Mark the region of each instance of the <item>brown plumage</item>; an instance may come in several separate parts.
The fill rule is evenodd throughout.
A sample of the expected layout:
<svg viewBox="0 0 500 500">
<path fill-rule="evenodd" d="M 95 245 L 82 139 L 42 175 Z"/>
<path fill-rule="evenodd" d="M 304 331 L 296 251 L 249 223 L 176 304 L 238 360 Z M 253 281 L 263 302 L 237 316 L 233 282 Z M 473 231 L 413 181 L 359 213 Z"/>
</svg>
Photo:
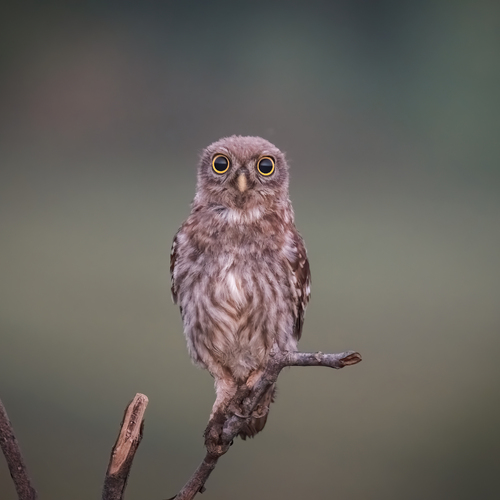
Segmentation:
<svg viewBox="0 0 500 500">
<path fill-rule="evenodd" d="M 219 140 L 203 151 L 198 171 L 197 189 L 190 214 L 175 236 L 171 256 L 172 298 L 180 307 L 189 352 L 194 362 L 209 371 L 215 379 L 216 397 L 212 414 L 224 409 L 240 384 L 253 385 L 265 367 L 272 346 L 275 341 L 282 350 L 295 350 L 301 335 L 305 311 L 310 295 L 310 272 L 304 242 L 295 227 L 293 211 L 288 194 L 289 169 L 283 153 L 268 141 L 258 137 L 233 136 Z M 263 397 L 240 437 L 252 437 L 264 427 L 270 403 L 274 400 L 275 389 L 274 385 Z"/>
</svg>

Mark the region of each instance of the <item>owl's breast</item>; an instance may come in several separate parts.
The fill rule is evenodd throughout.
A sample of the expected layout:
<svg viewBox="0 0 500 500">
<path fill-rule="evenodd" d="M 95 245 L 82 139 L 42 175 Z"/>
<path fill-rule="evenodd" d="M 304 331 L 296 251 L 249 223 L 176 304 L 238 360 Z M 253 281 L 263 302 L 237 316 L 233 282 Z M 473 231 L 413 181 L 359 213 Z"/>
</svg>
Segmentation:
<svg viewBox="0 0 500 500">
<path fill-rule="evenodd" d="M 221 272 L 218 279 L 214 285 L 215 287 L 219 288 L 219 295 L 222 301 L 226 300 L 229 303 L 233 304 L 237 308 L 241 308 L 248 307 L 249 301 L 248 293 L 245 289 L 240 273 L 233 269 Z"/>
<path fill-rule="evenodd" d="M 235 378 L 243 379 L 264 364 L 275 340 L 286 350 L 296 349 L 296 341 L 293 336 L 293 310 L 294 306 L 289 267 L 276 251 L 274 241 L 269 246 L 260 243 L 258 247 L 226 245 L 222 241 L 218 245 L 198 254 L 190 263 L 190 271 L 179 287 L 179 298 L 183 313 L 184 329 L 193 359 L 209 369 L 215 362 L 230 370 Z"/>
</svg>

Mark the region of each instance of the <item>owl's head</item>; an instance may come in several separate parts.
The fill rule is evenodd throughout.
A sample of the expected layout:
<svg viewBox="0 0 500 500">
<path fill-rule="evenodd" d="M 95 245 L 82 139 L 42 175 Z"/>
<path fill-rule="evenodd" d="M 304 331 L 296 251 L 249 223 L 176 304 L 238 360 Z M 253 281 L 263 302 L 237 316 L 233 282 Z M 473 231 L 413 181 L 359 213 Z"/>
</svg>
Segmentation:
<svg viewBox="0 0 500 500">
<path fill-rule="evenodd" d="M 203 151 L 198 170 L 198 182 L 195 203 L 208 203 L 219 204 L 228 208 L 244 210 L 261 207 L 272 207 L 288 201 L 288 166 L 283 153 L 271 143 L 259 137 L 231 136 L 220 140 L 210 145 Z"/>
</svg>

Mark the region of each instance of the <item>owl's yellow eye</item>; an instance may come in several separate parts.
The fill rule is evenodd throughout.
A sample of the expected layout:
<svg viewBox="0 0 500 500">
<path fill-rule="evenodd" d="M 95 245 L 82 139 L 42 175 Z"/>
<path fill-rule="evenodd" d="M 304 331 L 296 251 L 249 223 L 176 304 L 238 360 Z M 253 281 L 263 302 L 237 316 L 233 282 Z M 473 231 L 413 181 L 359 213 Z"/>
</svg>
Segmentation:
<svg viewBox="0 0 500 500">
<path fill-rule="evenodd" d="M 219 154 L 214 157 L 212 161 L 212 166 L 214 171 L 218 174 L 222 174 L 226 172 L 229 168 L 230 164 L 229 160 L 225 155 Z"/>
<path fill-rule="evenodd" d="M 275 168 L 275 164 L 274 160 L 270 157 L 264 157 L 259 160 L 259 161 L 257 165 L 257 168 L 260 174 L 267 176 L 271 175 L 274 172 Z"/>
</svg>

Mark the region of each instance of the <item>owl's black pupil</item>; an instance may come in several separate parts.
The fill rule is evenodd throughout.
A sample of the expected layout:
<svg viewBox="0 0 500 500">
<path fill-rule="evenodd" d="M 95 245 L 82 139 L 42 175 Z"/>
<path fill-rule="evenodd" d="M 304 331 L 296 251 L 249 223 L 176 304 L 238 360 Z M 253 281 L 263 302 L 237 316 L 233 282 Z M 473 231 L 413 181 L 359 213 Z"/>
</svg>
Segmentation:
<svg viewBox="0 0 500 500">
<path fill-rule="evenodd" d="M 214 160 L 214 166 L 215 170 L 221 172 L 226 170 L 228 166 L 228 162 L 227 158 L 220 156 Z"/>
<path fill-rule="evenodd" d="M 264 174 L 268 174 L 272 171 L 273 167 L 273 163 L 270 159 L 264 158 L 266 159 L 262 159 L 259 163 L 259 170 Z"/>
</svg>

